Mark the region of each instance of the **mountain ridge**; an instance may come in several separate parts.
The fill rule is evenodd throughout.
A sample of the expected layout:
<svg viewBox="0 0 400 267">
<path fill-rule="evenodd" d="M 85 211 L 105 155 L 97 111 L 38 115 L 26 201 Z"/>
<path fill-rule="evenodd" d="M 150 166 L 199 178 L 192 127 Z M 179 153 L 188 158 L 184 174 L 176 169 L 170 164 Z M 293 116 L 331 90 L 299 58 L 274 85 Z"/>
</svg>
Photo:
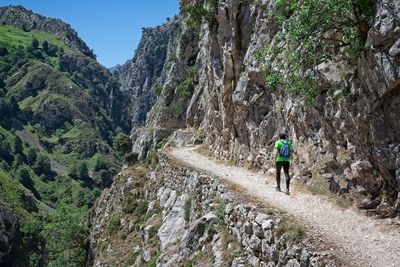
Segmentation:
<svg viewBox="0 0 400 267">
<path fill-rule="evenodd" d="M 34 29 L 45 32 L 56 34 L 63 38 L 64 42 L 69 46 L 74 49 L 89 57 L 94 58 L 96 57 L 93 52 L 78 36 L 76 31 L 72 29 L 70 25 L 66 23 L 59 19 L 48 18 L 44 16 L 35 13 L 19 5 L 20 6 L 6 6 L 0 7 L 0 24 L 7 24 L 16 26 L 26 31 Z"/>
<path fill-rule="evenodd" d="M 113 144 L 122 143 L 128 138 L 123 132 L 127 127 L 122 119 L 125 117 L 120 107 L 124 102 L 123 92 L 120 91 L 118 82 L 105 67 L 97 62 L 93 53 L 70 26 L 60 20 L 46 18 L 20 7 L 1 7 L 0 12 L 0 113 L 0 166 L 1 170 L 0 189 L 1 197 L 9 208 L 0 208 L 0 224 L 12 230 L 4 249 L 0 254 L 0 264 L 6 263 L 10 266 L 42 266 L 49 265 L 63 266 L 71 264 L 83 265 L 86 260 L 86 250 L 88 231 L 86 224 L 86 215 L 103 188 L 109 186 L 122 164 L 125 151 L 121 153 Z M 15 220 L 10 220 L 9 213 L 13 213 Z"/>
</svg>

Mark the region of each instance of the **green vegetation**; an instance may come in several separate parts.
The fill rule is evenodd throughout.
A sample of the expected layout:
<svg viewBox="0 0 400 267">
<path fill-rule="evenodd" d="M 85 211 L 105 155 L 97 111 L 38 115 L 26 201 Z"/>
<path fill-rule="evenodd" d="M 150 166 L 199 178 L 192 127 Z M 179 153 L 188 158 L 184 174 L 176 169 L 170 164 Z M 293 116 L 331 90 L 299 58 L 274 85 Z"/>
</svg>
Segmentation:
<svg viewBox="0 0 400 267">
<path fill-rule="evenodd" d="M 203 262 L 209 255 L 203 251 L 199 251 L 193 258 L 193 259 L 183 265 L 186 267 L 191 267 L 195 266 L 199 263 Z"/>
<path fill-rule="evenodd" d="M 53 34 L 43 32 L 36 30 L 32 30 L 28 32 L 24 31 L 21 29 L 14 26 L 8 25 L 0 25 L 0 37 L 1 35 L 0 44 L 1 44 L 8 48 L 16 47 L 21 45 L 25 47 L 31 46 L 34 43 L 36 43 L 36 48 L 38 48 L 40 44 L 47 43 L 46 47 L 49 48 L 50 44 L 57 46 L 64 49 L 64 51 L 71 51 L 71 49 L 63 42 L 62 38 Z"/>
<path fill-rule="evenodd" d="M 220 225 L 224 225 L 225 223 L 225 216 L 226 202 L 224 200 L 220 200 L 216 209 L 216 213 L 218 222 Z"/>
<path fill-rule="evenodd" d="M 192 200 L 191 198 L 187 198 L 184 204 L 184 218 L 186 222 L 189 222 L 190 221 L 191 209 L 192 204 Z"/>
<path fill-rule="evenodd" d="M 113 142 L 113 146 L 116 151 L 122 155 L 123 155 L 127 154 L 130 150 L 132 145 L 131 146 L 131 141 L 128 135 L 127 135 L 123 133 L 119 133 L 114 139 Z"/>
<path fill-rule="evenodd" d="M 154 91 L 157 96 L 160 96 L 163 90 L 163 86 L 159 84 L 158 84 L 154 86 Z"/>
<path fill-rule="evenodd" d="M 164 147 L 168 142 L 169 141 L 168 138 L 164 138 L 158 142 L 156 146 L 156 149 L 160 149 Z"/>
<path fill-rule="evenodd" d="M 196 74 L 196 69 L 193 67 L 189 67 L 187 71 L 187 76 L 185 80 L 178 86 L 178 92 L 181 97 L 186 98 L 192 95 L 195 85 L 194 86 L 194 81 Z"/>
<path fill-rule="evenodd" d="M 209 225 L 206 230 L 207 236 L 209 239 L 213 239 L 212 238 L 217 232 L 217 231 L 214 225 Z"/>
<path fill-rule="evenodd" d="M 149 151 L 147 154 L 147 155 L 144 161 L 144 164 L 148 166 L 150 165 L 151 166 L 155 166 L 158 162 L 158 157 L 157 152 L 153 151 Z"/>
<path fill-rule="evenodd" d="M 34 30 L 27 32 L 13 26 L 5 25 L 0 25 L 0 52 L 2 55 L 0 59 L 0 68 L 3 80 L 8 75 L 15 72 L 17 68 L 21 67 L 28 62 L 32 60 L 39 60 L 55 67 L 58 63 L 58 56 L 65 52 L 69 52 L 72 50 L 66 46 L 60 37 L 55 35 Z M 39 47 L 41 43 L 43 47 Z"/>
<path fill-rule="evenodd" d="M 364 49 L 368 32 L 373 16 L 374 4 L 373 0 L 347 0 L 343 1 L 329 0 L 305 0 L 301 1 L 293 0 L 277 0 L 274 5 L 272 11 L 268 13 L 283 29 L 275 37 L 272 45 L 267 45 L 257 56 L 258 60 L 264 65 L 266 84 L 270 89 L 283 88 L 305 102 L 312 103 L 318 93 L 318 85 L 324 80 L 317 67 L 321 63 L 335 60 L 335 56 L 340 53 L 347 61 L 352 62 Z"/>
<path fill-rule="evenodd" d="M 304 228 L 295 222 L 293 218 L 292 218 L 287 215 L 283 215 L 282 219 L 281 220 L 275 229 L 275 233 L 277 237 L 282 237 L 285 241 L 286 242 L 298 242 L 302 240 L 305 236 L 305 232 Z"/>
<path fill-rule="evenodd" d="M 136 260 L 140 254 L 139 252 L 136 252 L 134 253 L 129 257 L 124 266 L 129 266 L 133 265 L 136 261 Z"/>
<path fill-rule="evenodd" d="M 109 219 L 107 226 L 108 233 L 111 235 L 116 233 L 120 228 L 121 224 L 120 219 L 120 217 L 115 215 L 112 215 Z"/>
<path fill-rule="evenodd" d="M 213 0 L 206 0 L 204 4 L 202 1 L 201 1 L 194 3 L 188 3 L 181 7 L 182 12 L 189 14 L 185 22 L 188 27 L 196 30 L 200 29 L 203 19 L 208 22 L 210 23 L 215 17 L 216 12 L 217 8 L 217 1 Z"/>
<path fill-rule="evenodd" d="M 156 267 L 157 265 L 157 260 L 160 255 L 161 254 L 157 251 L 154 255 L 153 254 L 150 260 L 149 265 L 151 267 Z"/>
<path fill-rule="evenodd" d="M 132 152 L 127 154 L 124 156 L 124 161 L 126 164 L 131 165 L 135 164 L 138 160 L 138 154 L 136 153 Z"/>
<path fill-rule="evenodd" d="M 173 118 L 178 119 L 182 119 L 184 118 L 187 105 L 194 91 L 197 81 L 196 77 L 197 71 L 195 67 L 191 65 L 186 71 L 186 77 L 179 84 L 176 89 L 176 97 L 171 97 L 170 103 L 167 103 L 169 113 Z M 175 88 L 166 86 L 164 90 L 170 95 L 174 94 Z"/>
<path fill-rule="evenodd" d="M 88 209 L 92 206 L 101 189 L 111 184 L 113 175 L 119 170 L 124 155 L 117 153 L 113 148 L 113 140 L 122 135 L 117 112 L 109 109 L 109 97 L 112 92 L 116 93 L 116 81 L 112 80 L 95 61 L 76 53 L 63 42 L 62 38 L 53 34 L 32 30 L 28 32 L 13 26 L 0 25 L 0 193 L 18 216 L 21 232 L 23 253 L 19 256 L 26 266 L 81 266 L 85 264 L 88 241 L 87 222 Z M 126 150 L 122 141 L 117 147 Z"/>
<path fill-rule="evenodd" d="M 89 245 L 88 230 L 86 223 L 86 219 L 87 207 L 77 208 L 73 205 L 60 205 L 56 211 L 52 213 L 48 213 L 44 216 L 44 220 L 48 223 L 43 228 L 41 235 L 43 236 L 46 241 L 46 245 L 49 252 L 48 266 L 84 266 L 86 262 L 86 251 Z"/>
</svg>

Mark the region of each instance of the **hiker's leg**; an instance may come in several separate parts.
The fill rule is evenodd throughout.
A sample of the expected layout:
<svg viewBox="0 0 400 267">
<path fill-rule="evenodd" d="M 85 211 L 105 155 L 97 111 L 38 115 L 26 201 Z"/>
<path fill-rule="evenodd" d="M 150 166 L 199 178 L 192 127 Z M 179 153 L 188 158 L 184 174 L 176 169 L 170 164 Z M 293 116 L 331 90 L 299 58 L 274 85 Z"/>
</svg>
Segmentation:
<svg viewBox="0 0 400 267">
<path fill-rule="evenodd" d="M 287 191 L 289 191 L 290 181 L 291 179 L 289 173 L 290 163 L 288 162 L 284 162 L 284 165 L 283 166 L 286 179 L 286 187 Z"/>
<path fill-rule="evenodd" d="M 277 189 L 280 189 L 280 181 L 281 169 L 282 167 L 281 162 L 276 162 L 276 175 Z"/>
</svg>

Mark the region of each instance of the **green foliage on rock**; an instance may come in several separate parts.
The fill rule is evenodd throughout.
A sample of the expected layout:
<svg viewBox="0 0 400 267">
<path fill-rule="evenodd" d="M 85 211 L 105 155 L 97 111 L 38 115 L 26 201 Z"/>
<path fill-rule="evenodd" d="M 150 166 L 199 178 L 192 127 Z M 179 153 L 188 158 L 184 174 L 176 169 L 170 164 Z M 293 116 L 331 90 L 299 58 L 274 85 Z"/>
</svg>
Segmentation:
<svg viewBox="0 0 400 267">
<path fill-rule="evenodd" d="M 216 12 L 216 6 L 217 2 L 214 0 L 206 0 L 204 4 L 202 1 L 200 1 L 194 2 L 185 4 L 185 5 L 181 7 L 181 11 L 188 14 L 188 16 L 185 22 L 188 27 L 196 30 L 200 29 L 203 19 L 208 22 L 212 21 L 214 19 Z"/>
<path fill-rule="evenodd" d="M 134 164 L 138 161 L 138 156 L 140 156 L 136 153 L 132 152 L 127 154 L 124 156 L 124 162 L 129 165 L 133 165 Z"/>
<path fill-rule="evenodd" d="M 316 0 L 277 0 L 268 16 L 274 18 L 282 30 L 277 33 L 272 43 L 268 45 L 258 53 L 257 58 L 264 65 L 266 82 L 267 86 L 272 89 L 283 88 L 295 96 L 307 102 L 312 102 L 318 92 L 318 84 L 323 83 L 323 77 L 319 72 L 317 66 L 322 63 L 336 60 L 339 53 L 346 61 L 351 62 L 365 49 L 367 35 L 373 16 L 374 4 L 373 0 L 347 0 L 343 1 L 331 0 L 320 1 Z"/>
<path fill-rule="evenodd" d="M 163 90 L 163 86 L 158 84 L 154 86 L 154 91 L 157 96 L 160 96 Z"/>
<path fill-rule="evenodd" d="M 109 220 L 107 225 L 107 229 L 110 235 L 114 234 L 119 230 L 121 225 L 120 218 L 120 217 L 116 215 L 112 215 Z"/>
<path fill-rule="evenodd" d="M 278 225 L 276 226 L 275 233 L 277 237 L 282 237 L 282 239 L 286 242 L 298 242 L 305 238 L 305 231 L 303 227 L 295 222 L 293 218 L 288 216 L 289 215 L 284 215 Z"/>
<path fill-rule="evenodd" d="M 189 222 L 190 220 L 191 210 L 192 202 L 191 198 L 187 198 L 184 204 L 184 218 L 186 222 Z"/>
<path fill-rule="evenodd" d="M 220 225 L 224 225 L 225 223 L 225 216 L 226 202 L 224 200 L 220 200 L 219 202 L 216 210 L 217 220 Z"/>
<path fill-rule="evenodd" d="M 130 150 L 132 145 L 129 136 L 123 133 L 119 133 L 114 139 L 113 142 L 113 146 L 116 151 L 121 155 L 123 155 L 127 154 Z"/>
</svg>

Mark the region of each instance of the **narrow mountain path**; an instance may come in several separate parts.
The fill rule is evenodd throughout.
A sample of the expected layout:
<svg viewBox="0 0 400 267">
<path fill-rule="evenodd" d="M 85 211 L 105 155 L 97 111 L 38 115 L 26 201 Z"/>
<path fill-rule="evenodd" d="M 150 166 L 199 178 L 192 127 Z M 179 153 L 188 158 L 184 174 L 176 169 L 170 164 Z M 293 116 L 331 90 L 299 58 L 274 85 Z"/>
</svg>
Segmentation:
<svg viewBox="0 0 400 267">
<path fill-rule="evenodd" d="M 307 193 L 294 191 L 288 196 L 275 190 L 274 178 L 252 172 L 246 169 L 238 167 L 229 167 L 214 161 L 195 151 L 196 147 L 180 147 L 167 151 L 168 155 L 194 168 L 219 177 L 225 180 L 239 185 L 244 188 L 246 193 L 275 207 L 280 208 L 300 219 L 310 228 L 321 235 L 334 245 L 338 253 L 351 261 L 344 266 L 400 266 L 400 231 L 386 226 L 382 221 L 367 217 L 350 209 L 341 209 L 328 201 Z M 268 183 L 264 182 L 267 177 Z"/>
</svg>

